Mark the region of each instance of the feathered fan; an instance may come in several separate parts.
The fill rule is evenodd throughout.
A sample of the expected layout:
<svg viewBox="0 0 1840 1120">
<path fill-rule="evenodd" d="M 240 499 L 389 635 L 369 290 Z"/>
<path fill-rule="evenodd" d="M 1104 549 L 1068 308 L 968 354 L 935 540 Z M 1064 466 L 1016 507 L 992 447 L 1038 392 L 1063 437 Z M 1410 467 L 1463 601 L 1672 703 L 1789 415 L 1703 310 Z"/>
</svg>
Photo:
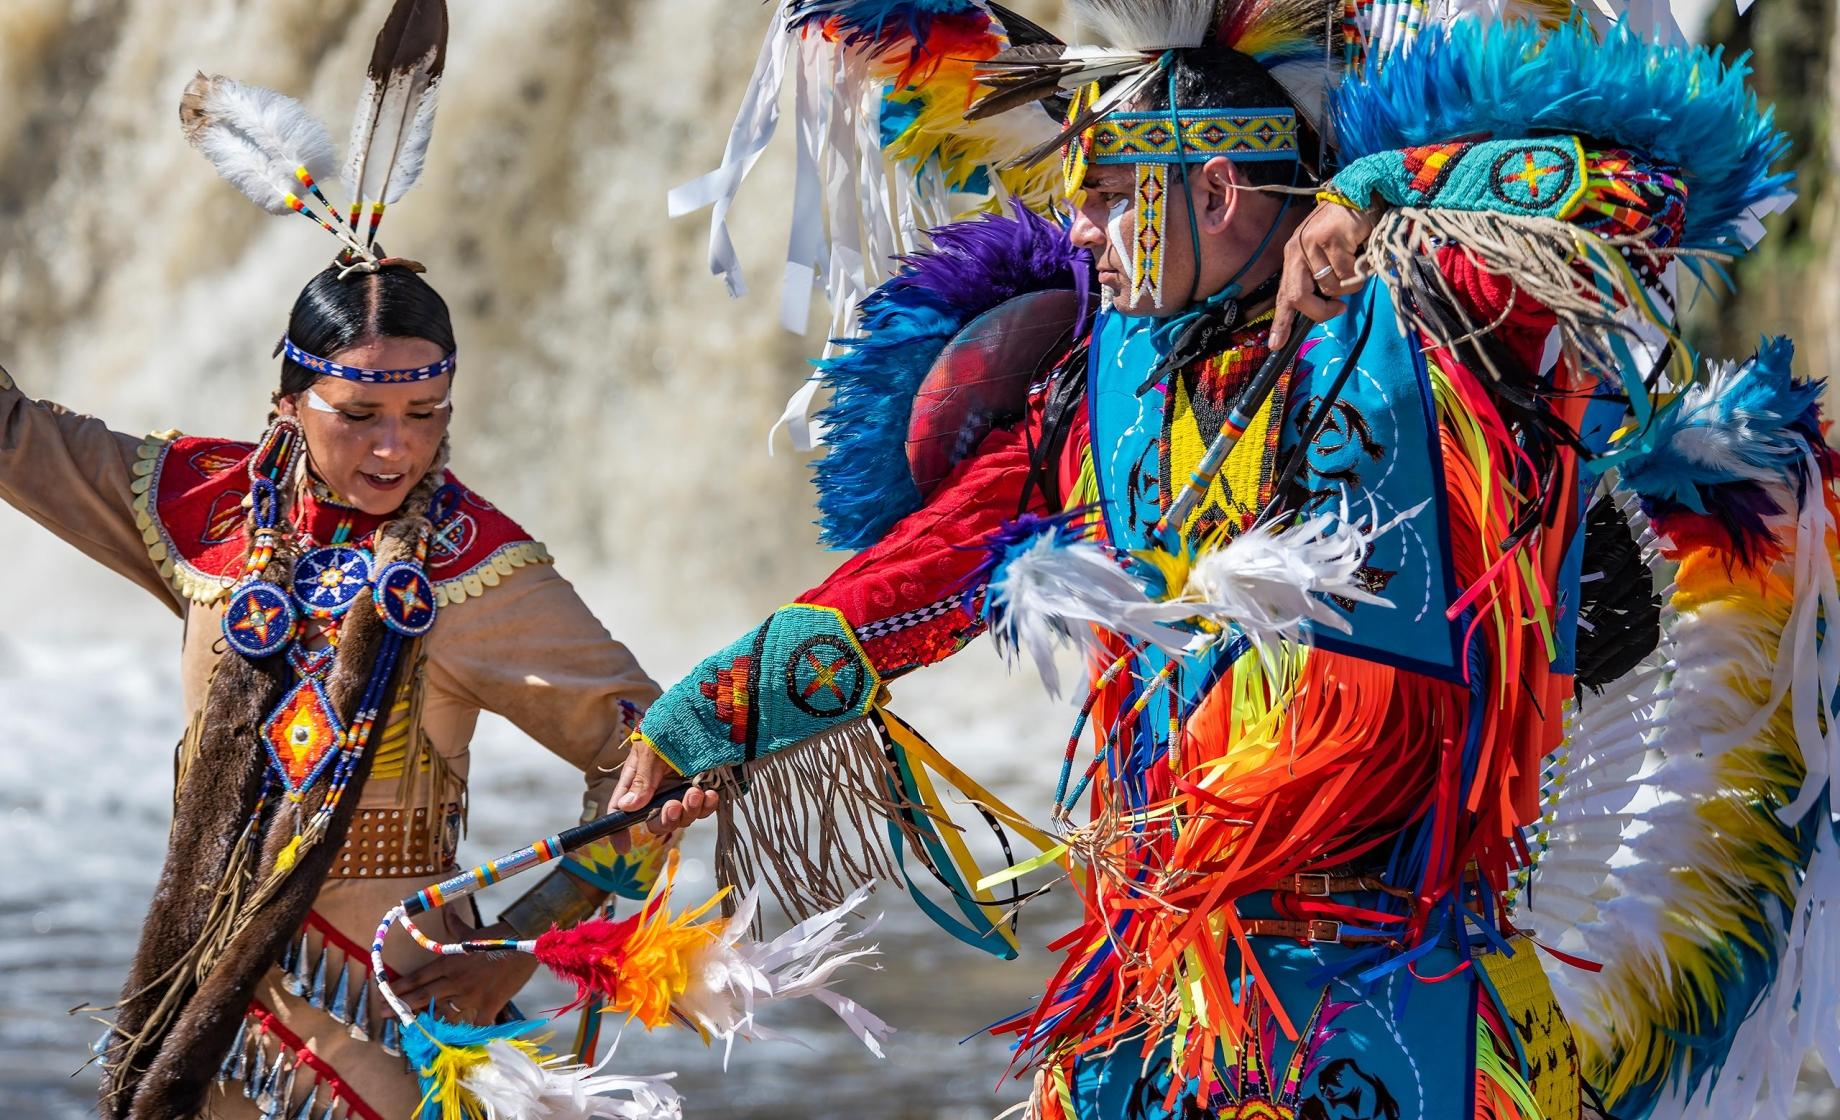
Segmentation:
<svg viewBox="0 0 1840 1120">
<path fill-rule="evenodd" d="M 343 179 L 352 199 L 348 218 L 329 201 L 319 184 L 334 174 L 333 146 L 327 128 L 298 101 L 277 92 L 219 76 L 197 75 L 186 87 L 180 103 L 180 124 L 187 138 L 225 179 L 270 213 L 298 212 L 340 240 L 351 268 L 370 271 L 391 262 L 376 250 L 376 234 L 386 205 L 400 199 L 420 177 L 432 132 L 438 86 L 444 64 L 448 24 L 445 0 L 397 0 L 377 39 L 351 135 Z M 367 202 L 371 212 L 368 228 L 360 236 L 358 220 Z"/>
</svg>

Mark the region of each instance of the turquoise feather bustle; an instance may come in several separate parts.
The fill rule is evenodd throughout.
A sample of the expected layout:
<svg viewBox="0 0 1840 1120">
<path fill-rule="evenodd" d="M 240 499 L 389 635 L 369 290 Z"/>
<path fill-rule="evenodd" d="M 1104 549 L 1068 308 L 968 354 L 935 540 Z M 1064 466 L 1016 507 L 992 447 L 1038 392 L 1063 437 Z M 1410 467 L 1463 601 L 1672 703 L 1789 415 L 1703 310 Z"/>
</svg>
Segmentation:
<svg viewBox="0 0 1840 1120">
<path fill-rule="evenodd" d="M 1530 22 L 1486 26 L 1471 21 L 1425 32 L 1410 52 L 1370 60 L 1359 79 L 1346 81 L 1332 98 L 1334 131 L 1343 162 L 1380 152 L 1482 136 L 1505 138 L 1564 133 L 1586 137 L 1588 142 L 1626 148 L 1680 169 L 1688 191 L 1683 247 L 1741 254 L 1740 219 L 1750 207 L 1787 191 L 1792 174 L 1773 170 L 1791 143 L 1743 81 L 1748 71 L 1742 59 L 1727 63 L 1719 51 L 1697 46 L 1663 46 L 1646 41 L 1625 24 L 1611 30 L 1601 39 L 1577 21 L 1550 32 Z"/>
<path fill-rule="evenodd" d="M 1785 337 L 1764 340 L 1758 352 L 1721 391 L 1702 401 L 1688 393 L 1657 414 L 1647 430 L 1634 437 L 1641 450 L 1622 464 L 1622 482 L 1646 499 L 1667 501 L 1701 514 L 1714 488 L 1731 483 L 1797 479 L 1812 445 L 1820 442 L 1816 409 L 1824 387 L 1822 381 L 1797 381 L 1792 373 L 1793 343 Z M 1696 443 L 1714 442 L 1727 453 L 1716 457 L 1682 453 Z"/>
<path fill-rule="evenodd" d="M 1792 367 L 1794 348 L 1788 338 L 1765 339 L 1756 355 L 1740 366 L 1716 370 L 1658 411 L 1646 428 L 1625 438 L 1600 461 L 1600 468 L 1617 467 L 1621 485 L 1636 494 L 1659 530 L 1671 533 L 1677 518 L 1688 517 L 1715 530 L 1741 558 L 1769 553 L 1770 520 L 1785 512 L 1775 486 L 1799 495 L 1807 481 L 1811 456 L 1831 468 L 1833 454 L 1822 437 L 1819 405 L 1825 382 L 1796 379 Z"/>
</svg>

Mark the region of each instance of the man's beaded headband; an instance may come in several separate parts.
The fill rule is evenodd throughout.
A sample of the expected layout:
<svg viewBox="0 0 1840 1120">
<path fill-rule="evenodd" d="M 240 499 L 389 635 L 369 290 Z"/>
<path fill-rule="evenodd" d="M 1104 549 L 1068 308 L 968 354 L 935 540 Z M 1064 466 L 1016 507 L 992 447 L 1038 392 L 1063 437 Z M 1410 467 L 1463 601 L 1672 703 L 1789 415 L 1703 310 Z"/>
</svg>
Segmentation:
<svg viewBox="0 0 1840 1120">
<path fill-rule="evenodd" d="M 293 343 L 290 337 L 282 340 L 282 349 L 284 357 L 313 372 L 350 381 L 373 384 L 391 384 L 419 382 L 454 372 L 457 360 L 457 351 L 448 354 L 437 362 L 425 366 L 407 369 L 380 370 L 341 364 L 306 352 Z"/>
<path fill-rule="evenodd" d="M 1112 113 L 1087 130 L 1091 138 L 1089 162 L 1096 164 L 1120 164 L 1144 162 L 1176 162 L 1201 163 L 1220 156 L 1237 161 L 1289 160 L 1298 158 L 1297 119 L 1294 109 L 1281 108 L 1225 111 L 1213 109 L 1131 111 Z M 1180 124 L 1179 137 L 1174 124 Z"/>
</svg>

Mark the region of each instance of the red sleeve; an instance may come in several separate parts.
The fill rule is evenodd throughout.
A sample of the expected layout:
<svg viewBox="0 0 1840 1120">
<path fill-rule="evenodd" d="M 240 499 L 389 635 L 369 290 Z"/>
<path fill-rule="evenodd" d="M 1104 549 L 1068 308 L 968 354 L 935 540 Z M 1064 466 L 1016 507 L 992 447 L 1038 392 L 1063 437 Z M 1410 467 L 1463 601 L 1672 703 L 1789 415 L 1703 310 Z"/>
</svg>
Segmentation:
<svg viewBox="0 0 1840 1120">
<path fill-rule="evenodd" d="M 960 463 L 922 509 L 901 520 L 879 542 L 860 553 L 795 601 L 838 608 L 852 627 L 878 673 L 887 678 L 943 659 L 966 645 L 984 629 L 975 611 L 976 589 L 967 586 L 985 556 L 983 539 L 1023 510 L 1045 513 L 1038 487 L 1029 487 L 1029 505 L 1021 505 L 1029 470 L 1030 444 L 1022 429 L 992 431 L 973 454 Z"/>
</svg>

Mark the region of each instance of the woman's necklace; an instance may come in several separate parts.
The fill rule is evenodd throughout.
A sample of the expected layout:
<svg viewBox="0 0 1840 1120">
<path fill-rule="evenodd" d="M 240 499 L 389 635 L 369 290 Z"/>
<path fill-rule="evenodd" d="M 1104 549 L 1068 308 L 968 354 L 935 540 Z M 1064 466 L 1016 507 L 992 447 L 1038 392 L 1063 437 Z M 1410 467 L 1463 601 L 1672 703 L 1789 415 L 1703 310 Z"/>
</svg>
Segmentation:
<svg viewBox="0 0 1840 1120">
<path fill-rule="evenodd" d="M 434 590 L 424 570 L 426 540 L 419 542 L 413 559 L 396 561 L 375 572 L 374 534 L 354 543 L 351 514 L 343 515 L 327 544 L 309 548 L 297 561 L 287 592 L 264 576 L 281 533 L 279 489 L 292 474 L 303 444 L 297 428 L 284 424 L 274 426 L 251 458 L 252 545 L 245 570 L 231 594 L 223 620 L 226 642 L 239 654 L 254 660 L 285 652 L 294 682 L 259 730 L 273 781 L 295 804 L 330 770 L 334 784 L 320 813 L 336 802 L 380 712 L 383 692 L 403 638 L 427 634 L 435 618 Z M 335 662 L 340 619 L 368 592 L 388 633 L 350 728 L 342 722 L 326 689 Z"/>
</svg>

